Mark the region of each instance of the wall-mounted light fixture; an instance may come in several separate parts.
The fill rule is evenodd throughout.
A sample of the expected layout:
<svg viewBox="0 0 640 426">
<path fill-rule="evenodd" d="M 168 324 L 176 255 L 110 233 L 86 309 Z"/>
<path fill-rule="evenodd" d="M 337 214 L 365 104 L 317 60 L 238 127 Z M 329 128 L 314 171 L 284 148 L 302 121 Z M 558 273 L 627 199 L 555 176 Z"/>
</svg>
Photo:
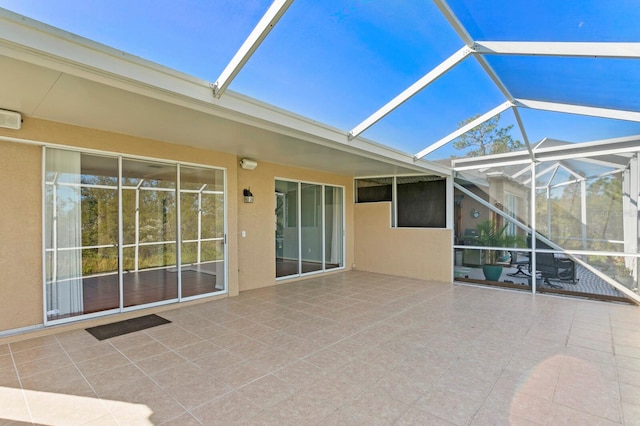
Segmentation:
<svg viewBox="0 0 640 426">
<path fill-rule="evenodd" d="M 240 161 L 240 165 L 242 169 L 248 170 L 252 170 L 256 168 L 258 163 L 256 161 L 248 159 L 245 158 Z"/>
<path fill-rule="evenodd" d="M 253 203 L 254 197 L 253 199 L 253 194 L 251 193 L 250 188 L 247 188 L 243 189 L 244 202 L 247 203 Z"/>
<path fill-rule="evenodd" d="M 478 209 L 474 208 L 473 208 L 470 213 L 471 217 L 475 219 L 479 218 L 480 214 L 480 211 Z"/>
<path fill-rule="evenodd" d="M 0 110 L 0 127 L 12 129 L 17 130 L 21 128 L 21 124 L 22 120 L 21 118 L 21 114 L 17 112 L 5 110 Z"/>
</svg>

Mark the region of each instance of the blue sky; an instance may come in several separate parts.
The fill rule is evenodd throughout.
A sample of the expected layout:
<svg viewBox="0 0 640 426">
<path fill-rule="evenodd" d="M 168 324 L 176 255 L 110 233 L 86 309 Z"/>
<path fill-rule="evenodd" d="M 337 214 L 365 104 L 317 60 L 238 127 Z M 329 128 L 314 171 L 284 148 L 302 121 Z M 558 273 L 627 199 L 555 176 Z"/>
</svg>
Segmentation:
<svg viewBox="0 0 640 426">
<path fill-rule="evenodd" d="M 231 85 L 231 89 L 330 125 L 348 131 L 464 45 L 431 1 L 417 0 L 296 0 L 279 23 Z M 270 0 L 109 1 L 85 0 L 0 0 L 1 7 L 192 75 L 213 82 L 269 6 Z M 473 0 L 451 0 L 449 4 L 476 40 L 596 41 L 640 41 L 640 10 L 636 0 L 532 1 L 497 0 L 490 3 Z M 515 96 L 575 102 L 640 111 L 640 61 L 591 60 L 555 58 L 490 57 L 489 61 Z M 461 120 L 486 112 L 506 100 L 473 58 L 468 59 L 363 134 L 363 136 L 413 154 L 455 130 Z M 576 142 L 640 134 L 640 124 L 527 110 L 520 110 L 531 142 L 547 136 Z M 447 157 L 452 151 L 445 147 L 429 158 Z M 514 124 L 512 113 L 503 114 L 504 125 Z M 520 139 L 520 132 L 514 131 L 513 136 Z"/>
</svg>

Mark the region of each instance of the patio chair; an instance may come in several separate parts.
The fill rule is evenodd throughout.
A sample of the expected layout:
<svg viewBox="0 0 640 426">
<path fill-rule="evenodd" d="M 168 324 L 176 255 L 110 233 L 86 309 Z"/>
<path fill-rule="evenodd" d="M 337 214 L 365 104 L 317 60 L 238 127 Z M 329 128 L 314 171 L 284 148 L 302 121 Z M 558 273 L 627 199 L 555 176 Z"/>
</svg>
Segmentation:
<svg viewBox="0 0 640 426">
<path fill-rule="evenodd" d="M 527 255 L 525 259 L 524 254 L 520 259 L 520 253 L 516 251 L 510 251 L 510 260 L 509 267 L 516 267 L 517 271 L 513 273 L 509 273 L 506 275 L 513 277 L 519 277 L 526 278 L 531 276 L 531 274 L 524 270 L 525 266 L 530 271 L 530 257 Z"/>
</svg>

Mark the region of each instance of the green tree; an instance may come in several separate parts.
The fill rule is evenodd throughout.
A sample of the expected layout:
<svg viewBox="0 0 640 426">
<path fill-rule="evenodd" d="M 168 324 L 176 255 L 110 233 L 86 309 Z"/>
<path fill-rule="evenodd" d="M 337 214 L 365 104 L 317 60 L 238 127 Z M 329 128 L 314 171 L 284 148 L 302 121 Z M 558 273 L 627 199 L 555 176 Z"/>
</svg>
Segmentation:
<svg viewBox="0 0 640 426">
<path fill-rule="evenodd" d="M 520 141 L 511 137 L 510 132 L 514 125 L 499 128 L 500 113 L 492 118 L 477 126 L 459 137 L 453 144 L 456 149 L 461 150 L 471 148 L 466 154 L 467 157 L 474 157 L 509 152 L 523 148 L 524 144 Z M 459 123 L 459 127 L 462 127 L 476 119 L 479 116 L 473 116 Z"/>
</svg>

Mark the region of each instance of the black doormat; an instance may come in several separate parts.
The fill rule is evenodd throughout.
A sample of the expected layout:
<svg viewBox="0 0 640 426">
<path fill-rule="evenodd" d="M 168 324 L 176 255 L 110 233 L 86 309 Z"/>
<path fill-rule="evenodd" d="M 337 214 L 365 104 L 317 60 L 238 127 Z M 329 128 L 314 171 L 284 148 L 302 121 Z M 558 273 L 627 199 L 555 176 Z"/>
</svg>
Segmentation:
<svg viewBox="0 0 640 426">
<path fill-rule="evenodd" d="M 101 341 L 102 340 L 146 329 L 160 325 L 170 323 L 171 321 L 154 314 L 144 316 L 130 319 L 109 324 L 88 328 L 85 330 Z"/>
</svg>

